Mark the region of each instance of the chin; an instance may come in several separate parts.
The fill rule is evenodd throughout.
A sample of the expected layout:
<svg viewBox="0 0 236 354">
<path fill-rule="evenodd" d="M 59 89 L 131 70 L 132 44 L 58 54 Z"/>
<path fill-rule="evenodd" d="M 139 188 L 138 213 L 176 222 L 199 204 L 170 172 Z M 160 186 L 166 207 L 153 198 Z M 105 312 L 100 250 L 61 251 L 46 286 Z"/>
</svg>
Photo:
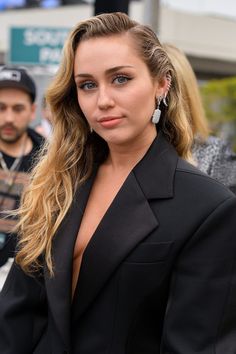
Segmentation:
<svg viewBox="0 0 236 354">
<path fill-rule="evenodd" d="M 136 139 L 134 138 L 136 137 L 130 137 L 120 136 L 118 137 L 114 137 L 106 140 L 106 141 L 108 145 L 124 146 L 128 145 L 127 146 L 134 143 Z"/>
<path fill-rule="evenodd" d="M 6 143 L 11 144 L 13 144 L 17 142 L 19 138 L 18 136 L 4 137 L 6 136 L 2 137 L 1 136 L 1 140 Z"/>
</svg>

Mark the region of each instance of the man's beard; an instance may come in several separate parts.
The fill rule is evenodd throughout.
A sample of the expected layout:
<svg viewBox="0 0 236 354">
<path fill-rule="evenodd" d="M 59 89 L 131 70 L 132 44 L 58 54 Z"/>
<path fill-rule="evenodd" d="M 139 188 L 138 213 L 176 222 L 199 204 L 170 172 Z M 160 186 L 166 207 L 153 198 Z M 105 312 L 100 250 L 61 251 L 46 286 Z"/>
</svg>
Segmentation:
<svg viewBox="0 0 236 354">
<path fill-rule="evenodd" d="M 1 141 L 7 144 L 13 144 L 20 140 L 25 133 L 27 128 L 17 129 L 14 125 L 10 124 L 6 124 L 0 127 L 0 141 Z M 13 132 L 10 134 L 3 133 L 5 132 L 3 131 L 7 129 L 9 129 Z"/>
</svg>

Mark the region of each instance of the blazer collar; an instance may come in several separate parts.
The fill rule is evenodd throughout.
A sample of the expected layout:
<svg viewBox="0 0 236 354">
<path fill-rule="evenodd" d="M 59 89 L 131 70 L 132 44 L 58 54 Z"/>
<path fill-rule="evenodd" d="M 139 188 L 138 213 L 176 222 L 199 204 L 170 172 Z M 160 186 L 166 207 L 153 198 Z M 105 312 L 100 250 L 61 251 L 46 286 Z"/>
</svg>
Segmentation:
<svg viewBox="0 0 236 354">
<path fill-rule="evenodd" d="M 173 197 L 174 179 L 175 172 L 178 159 L 177 153 L 173 146 L 168 142 L 161 131 L 160 131 L 157 136 L 154 140 L 149 149 L 144 157 L 135 167 L 133 171 L 147 199 L 164 198 L 169 198 Z"/>
<path fill-rule="evenodd" d="M 158 227 L 158 221 L 149 204 L 149 199 L 160 198 L 171 198 L 173 194 L 173 181 L 178 157 L 175 151 L 160 132 L 144 157 L 135 167 L 126 180 L 97 228 L 84 253 L 76 290 L 74 295 L 72 312 L 73 319 L 77 320 L 87 309 L 107 282 L 116 269 L 126 256 L 155 229 Z M 59 331 L 67 347 L 70 343 L 71 303 L 71 282 L 73 255 L 74 246 L 83 214 L 96 172 L 87 182 L 86 182 L 77 194 L 72 206 L 54 239 L 53 252 L 55 267 L 55 275 L 53 279 L 45 275 L 49 306 Z"/>
<path fill-rule="evenodd" d="M 90 241 L 84 253 L 82 264 L 73 302 L 73 312 L 74 318 L 78 319 L 86 310 L 104 286 L 119 265 L 127 255 L 155 229 L 157 228 L 159 223 L 150 206 L 149 200 L 157 198 L 169 198 L 173 197 L 173 188 L 174 178 L 178 157 L 174 148 L 167 142 L 162 133 L 159 133 L 158 137 L 152 143 L 148 151 L 143 158 L 135 167 L 131 172 L 118 193 Z"/>
</svg>

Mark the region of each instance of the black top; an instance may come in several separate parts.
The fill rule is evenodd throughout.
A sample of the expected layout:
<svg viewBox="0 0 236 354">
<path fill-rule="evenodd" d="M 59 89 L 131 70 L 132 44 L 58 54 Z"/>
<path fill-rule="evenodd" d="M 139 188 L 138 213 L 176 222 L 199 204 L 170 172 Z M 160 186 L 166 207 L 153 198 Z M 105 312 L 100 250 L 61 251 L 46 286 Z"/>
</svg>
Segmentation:
<svg viewBox="0 0 236 354">
<path fill-rule="evenodd" d="M 92 236 L 84 252 L 73 300 L 71 296 L 71 279 L 75 243 L 96 173 L 79 188 L 67 214 L 54 236 L 52 247 L 54 277 L 49 276 L 46 266 L 32 277 L 25 274 L 21 268 L 14 263 L 1 292 L 0 301 L 0 353 L 7 354 L 154 354 L 236 354 L 236 272 L 235 265 L 236 243 L 236 196 L 223 185 L 181 159 L 159 131 L 158 136 L 142 159 L 129 174 Z"/>
<path fill-rule="evenodd" d="M 14 256 L 16 236 L 10 233 L 16 222 L 16 218 L 12 216 L 6 217 L 10 213 L 6 213 L 6 211 L 10 211 L 19 207 L 20 198 L 24 187 L 28 184 L 29 178 L 28 172 L 32 169 L 37 154 L 44 140 L 37 132 L 29 128 L 28 130 L 28 134 L 33 143 L 33 147 L 29 154 L 23 156 L 17 168 L 13 171 L 5 171 L 0 168 L 0 266 L 6 263 L 9 257 Z M 8 168 L 10 169 L 16 158 L 2 152 L 3 158 Z"/>
</svg>

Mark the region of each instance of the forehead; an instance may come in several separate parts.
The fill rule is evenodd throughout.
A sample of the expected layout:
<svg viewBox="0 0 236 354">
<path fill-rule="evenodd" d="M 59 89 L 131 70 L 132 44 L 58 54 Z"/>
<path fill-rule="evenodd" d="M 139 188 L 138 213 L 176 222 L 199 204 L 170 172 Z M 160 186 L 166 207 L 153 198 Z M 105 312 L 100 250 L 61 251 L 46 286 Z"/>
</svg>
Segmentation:
<svg viewBox="0 0 236 354">
<path fill-rule="evenodd" d="M 112 66 L 116 66 L 133 63 L 144 63 L 141 57 L 136 48 L 136 43 L 132 36 L 127 33 L 124 34 L 112 35 L 102 37 L 98 37 L 82 40 L 79 44 L 76 50 L 75 57 L 75 69 L 87 70 L 85 68 L 90 68 L 95 66 L 98 67 L 105 65 Z"/>
<path fill-rule="evenodd" d="M 31 100 L 29 95 L 24 91 L 17 88 L 0 88 L 0 102 L 3 102 L 7 104 L 31 104 Z"/>
</svg>

